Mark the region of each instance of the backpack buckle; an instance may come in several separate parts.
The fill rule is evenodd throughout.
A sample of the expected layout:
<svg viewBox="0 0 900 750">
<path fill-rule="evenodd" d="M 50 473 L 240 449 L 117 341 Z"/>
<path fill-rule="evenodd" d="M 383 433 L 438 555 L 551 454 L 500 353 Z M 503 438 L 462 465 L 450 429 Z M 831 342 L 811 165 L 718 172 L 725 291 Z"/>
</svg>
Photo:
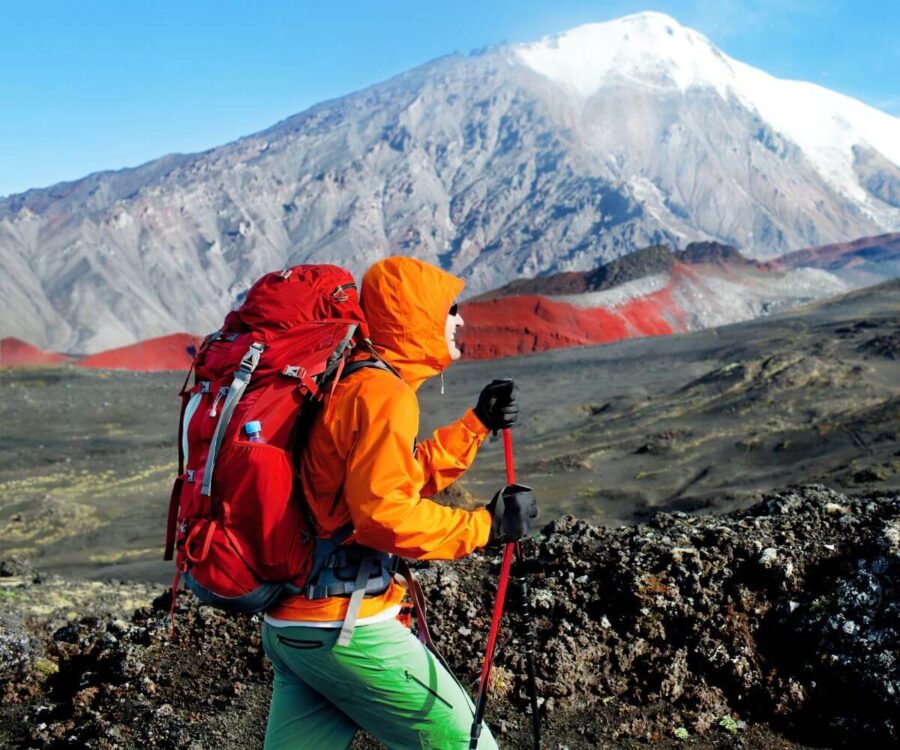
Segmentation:
<svg viewBox="0 0 900 750">
<path fill-rule="evenodd" d="M 282 375 L 297 378 L 302 380 L 306 375 L 306 369 L 301 366 L 295 366 L 287 365 L 282 372 Z"/>
<path fill-rule="evenodd" d="M 351 282 L 351 283 L 344 284 L 337 287 L 331 293 L 336 302 L 345 302 L 350 298 L 345 291 L 349 289 L 357 289 L 356 284 Z"/>
<path fill-rule="evenodd" d="M 261 355 L 265 347 L 261 342 L 253 342 L 244 356 L 240 364 L 238 373 L 236 373 L 236 377 L 245 380 L 249 380 L 249 376 L 253 373 L 257 366 Z M 240 374 L 244 375 L 243 379 Z"/>
</svg>

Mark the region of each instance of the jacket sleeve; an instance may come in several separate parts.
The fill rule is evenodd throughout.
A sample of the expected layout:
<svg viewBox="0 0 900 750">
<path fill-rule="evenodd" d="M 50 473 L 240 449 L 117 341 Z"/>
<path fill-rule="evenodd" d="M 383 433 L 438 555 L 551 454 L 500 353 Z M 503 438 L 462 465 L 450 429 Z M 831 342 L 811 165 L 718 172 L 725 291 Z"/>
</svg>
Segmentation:
<svg viewBox="0 0 900 750">
<path fill-rule="evenodd" d="M 393 554 L 416 559 L 456 559 L 487 543 L 491 524 L 490 514 L 484 509 L 470 511 L 446 507 L 422 497 L 421 489 L 425 483 L 423 471 L 413 452 L 418 426 L 418 406 L 414 392 L 400 380 L 379 378 L 358 393 L 356 405 L 356 439 L 348 455 L 344 494 L 359 543 Z"/>
<path fill-rule="evenodd" d="M 431 438 L 419 443 L 416 448 L 415 457 L 423 471 L 424 481 L 421 494 L 426 497 L 432 497 L 443 489 L 451 484 L 471 466 L 479 449 L 489 432 L 471 408 L 459 419 L 435 431 Z"/>
</svg>

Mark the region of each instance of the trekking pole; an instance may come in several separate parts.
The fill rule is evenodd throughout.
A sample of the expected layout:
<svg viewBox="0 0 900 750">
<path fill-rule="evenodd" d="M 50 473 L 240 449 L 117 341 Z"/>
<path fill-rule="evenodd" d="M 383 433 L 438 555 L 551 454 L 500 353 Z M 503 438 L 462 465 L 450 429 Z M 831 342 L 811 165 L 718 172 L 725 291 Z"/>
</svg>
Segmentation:
<svg viewBox="0 0 900 750">
<path fill-rule="evenodd" d="M 535 750 L 541 750 L 542 744 L 540 718 L 536 679 L 536 670 L 534 652 L 534 639 L 529 600 L 528 584 L 523 569 L 524 556 L 520 544 L 516 542 L 516 575 L 521 603 L 522 627 L 525 646 L 528 681 L 528 688 L 531 701 L 532 715 L 532 728 Z"/>
<path fill-rule="evenodd" d="M 487 699 L 489 681 L 500 623 L 502 617 L 512 561 L 514 553 L 521 557 L 518 541 L 505 544 L 501 565 L 496 597 L 475 707 L 475 714 L 470 737 L 470 750 L 477 750 Z M 508 485 L 515 484 L 515 472 L 510 429 L 506 428 L 503 432 L 504 450 Z M 536 716 L 537 700 L 534 676 L 533 645 L 529 650 L 529 680 L 532 691 L 532 706 Z M 536 747 L 540 749 L 540 738 L 539 719 L 536 717 L 534 725 L 536 729 L 535 739 Z"/>
</svg>

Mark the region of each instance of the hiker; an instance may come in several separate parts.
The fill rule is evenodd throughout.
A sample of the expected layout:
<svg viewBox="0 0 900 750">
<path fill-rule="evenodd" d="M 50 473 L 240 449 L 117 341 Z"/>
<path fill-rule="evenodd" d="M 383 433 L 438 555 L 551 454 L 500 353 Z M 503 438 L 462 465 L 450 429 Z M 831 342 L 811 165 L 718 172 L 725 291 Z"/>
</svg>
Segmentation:
<svg viewBox="0 0 900 750">
<path fill-rule="evenodd" d="M 354 533 L 315 582 L 321 596 L 289 595 L 265 613 L 262 641 L 275 673 L 265 744 L 267 750 L 290 748 L 347 748 L 360 727 L 391 748 L 467 748 L 473 719 L 472 701 L 443 664 L 397 619 L 406 590 L 388 574 L 392 555 L 421 560 L 456 559 L 492 542 L 512 542 L 526 535 L 537 512 L 533 494 L 525 487 L 498 493 L 487 507 L 471 511 L 447 507 L 427 499 L 455 481 L 470 465 L 489 432 L 510 427 L 518 419 L 517 388 L 511 380 L 495 381 L 484 388 L 475 405 L 458 420 L 435 431 L 431 439 L 415 443 L 420 421 L 416 391 L 427 378 L 439 374 L 460 355 L 454 332 L 463 323 L 455 302 L 465 282 L 431 265 L 411 258 L 391 257 L 373 264 L 362 281 L 361 300 L 378 360 L 363 350 L 353 357 L 310 429 L 300 457 L 300 483 L 320 537 L 328 538 L 349 527 Z M 373 563 L 348 645 L 339 645 L 349 606 L 349 597 L 328 595 L 348 579 L 339 569 L 361 569 L 360 556 Z M 485 750 L 498 747 L 488 728 L 483 729 L 478 747 Z"/>
</svg>

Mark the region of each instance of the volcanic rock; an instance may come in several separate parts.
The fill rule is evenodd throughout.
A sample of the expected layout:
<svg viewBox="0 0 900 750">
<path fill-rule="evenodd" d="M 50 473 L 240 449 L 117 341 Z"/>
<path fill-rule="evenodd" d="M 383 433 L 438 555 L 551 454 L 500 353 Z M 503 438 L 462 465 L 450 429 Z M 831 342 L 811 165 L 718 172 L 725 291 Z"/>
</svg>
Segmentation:
<svg viewBox="0 0 900 750">
<path fill-rule="evenodd" d="M 745 747 L 801 747 L 800 741 L 827 747 L 888 747 L 900 742 L 900 606 L 900 496 L 847 497 L 816 485 L 774 492 L 748 510 L 717 518 L 662 512 L 642 526 L 609 530 L 567 516 L 552 522 L 525 545 L 524 574 L 530 585 L 542 717 L 548 747 L 631 747 L 635 739 L 675 748 L 683 737 L 698 736 L 701 747 L 712 747 L 736 734 Z M 15 681 L 0 721 L 0 740 L 36 748 L 244 748 L 261 746 L 271 676 L 260 646 L 258 618 L 228 616 L 180 595 L 176 610 L 177 636 L 170 635 L 168 592 L 124 621 L 107 615 L 83 617 L 32 643 L 16 664 L 4 662 L 4 676 Z M 419 574 L 431 602 L 430 623 L 443 651 L 465 685 L 478 678 L 500 553 L 487 551 L 453 563 L 419 563 Z M 526 748 L 530 743 L 524 643 L 514 583 L 495 668 L 501 685 L 488 704 L 488 719 L 510 748 Z M 58 582 L 22 583 L 29 595 L 49 593 Z M 355 747 L 376 747 L 363 737 Z"/>
<path fill-rule="evenodd" d="M 62 354 L 46 351 L 14 337 L 7 337 L 0 340 L 0 366 L 4 367 L 25 366 L 35 366 L 51 364 L 60 364 L 70 362 L 72 358 Z"/>
</svg>

